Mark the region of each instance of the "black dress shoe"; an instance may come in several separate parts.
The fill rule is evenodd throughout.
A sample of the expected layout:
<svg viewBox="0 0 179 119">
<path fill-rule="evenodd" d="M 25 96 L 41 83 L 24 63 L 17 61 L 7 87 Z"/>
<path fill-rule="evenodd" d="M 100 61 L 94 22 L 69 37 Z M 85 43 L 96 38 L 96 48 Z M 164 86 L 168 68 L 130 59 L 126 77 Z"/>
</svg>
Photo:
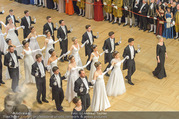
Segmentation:
<svg viewBox="0 0 179 119">
<path fill-rule="evenodd" d="M 125 75 L 125 79 L 128 79 L 127 75 L 126 77 Z"/>
<path fill-rule="evenodd" d="M 82 15 L 82 17 L 85 17 L 85 15 Z"/>
<path fill-rule="evenodd" d="M 144 29 L 143 31 L 145 32 L 147 30 Z"/>
<path fill-rule="evenodd" d="M 40 104 L 42 104 L 42 101 L 36 101 Z"/>
<path fill-rule="evenodd" d="M 49 101 L 45 99 L 41 101 L 44 101 L 42 102 L 49 103 Z"/>
<path fill-rule="evenodd" d="M 111 23 L 114 24 L 116 24 L 116 22 Z"/>
<path fill-rule="evenodd" d="M 64 110 L 60 109 L 61 110 L 57 110 L 60 112 L 64 112 Z"/>
<path fill-rule="evenodd" d="M 64 62 L 64 60 L 62 59 L 59 60 L 62 62 Z"/>
<path fill-rule="evenodd" d="M 70 61 L 68 59 L 64 59 L 64 61 Z"/>
<path fill-rule="evenodd" d="M 122 23 L 118 23 L 119 27 L 121 24 Z"/>
<path fill-rule="evenodd" d="M 5 84 L 6 83 L 2 81 L 1 84 Z"/>
<path fill-rule="evenodd" d="M 139 28 L 139 30 L 144 30 L 140 28 Z"/>
<path fill-rule="evenodd" d="M 107 73 L 104 75 L 109 77 L 110 75 Z"/>
<path fill-rule="evenodd" d="M 38 7 L 41 7 L 43 5 L 38 5 Z"/>
<path fill-rule="evenodd" d="M 111 23 L 113 21 L 111 20 L 108 22 Z"/>
<path fill-rule="evenodd" d="M 130 81 L 127 82 L 131 85 L 133 85 L 135 84 Z"/>
<path fill-rule="evenodd" d="M 42 7 L 45 8 L 45 6 Z"/>
<path fill-rule="evenodd" d="M 132 25 L 130 25 L 130 28 L 132 28 Z"/>
<path fill-rule="evenodd" d="M 1 83 L 0 85 L 1 87 Z"/>
<path fill-rule="evenodd" d="M 109 19 L 105 19 L 104 21 L 109 21 Z"/>
</svg>

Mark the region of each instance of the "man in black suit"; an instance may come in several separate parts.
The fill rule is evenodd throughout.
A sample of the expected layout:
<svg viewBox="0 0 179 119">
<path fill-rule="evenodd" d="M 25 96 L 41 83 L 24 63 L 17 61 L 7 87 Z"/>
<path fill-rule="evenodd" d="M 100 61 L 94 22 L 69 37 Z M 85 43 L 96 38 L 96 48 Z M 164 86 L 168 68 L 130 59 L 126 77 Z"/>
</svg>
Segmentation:
<svg viewBox="0 0 179 119">
<path fill-rule="evenodd" d="M 146 31 L 147 29 L 147 16 L 146 18 L 148 11 L 148 5 L 147 0 L 143 0 L 143 2 L 140 7 L 140 9 L 138 13 L 141 15 L 145 15 L 143 16 L 141 16 L 139 17 L 140 21 L 140 29 L 138 30 L 141 30 Z"/>
<path fill-rule="evenodd" d="M 53 24 L 51 16 L 47 16 L 46 19 L 47 19 L 47 23 L 43 26 L 43 34 L 45 34 L 46 30 L 49 30 L 51 34 L 52 39 L 55 41 L 54 32 L 56 30 L 57 30 L 54 26 L 54 24 Z M 54 47 L 55 49 L 55 45 L 53 45 Z"/>
<path fill-rule="evenodd" d="M 135 54 L 140 52 L 140 49 L 136 50 L 135 49 L 133 45 L 134 45 L 134 39 L 133 38 L 129 38 L 128 41 L 129 45 L 124 49 L 123 55 L 124 59 L 126 56 L 129 56 L 129 59 L 126 59 L 123 63 L 123 70 L 128 69 L 128 73 L 126 77 L 125 77 L 128 81 L 128 82 L 130 85 L 134 85 L 131 80 L 131 76 L 132 76 L 136 69 L 135 67 L 135 63 L 134 58 L 135 58 Z"/>
<path fill-rule="evenodd" d="M 52 100 L 55 100 L 56 108 L 58 111 L 63 112 L 63 107 L 61 105 L 64 99 L 64 92 L 62 88 L 62 80 L 66 79 L 65 78 L 65 76 L 61 77 L 61 75 L 59 71 L 59 68 L 56 66 L 55 65 L 52 69 L 52 70 L 54 74 L 51 76 L 50 81 L 50 87 L 52 87 Z"/>
<path fill-rule="evenodd" d="M 16 27 L 16 23 L 19 23 L 18 19 L 17 21 L 14 15 L 13 9 L 11 9 L 9 10 L 9 14 L 6 18 L 6 22 L 5 23 L 7 26 L 8 22 L 8 18 L 11 17 L 14 24 Z M 16 29 L 15 32 L 17 35 L 18 37 L 18 31 Z"/>
<path fill-rule="evenodd" d="M 61 55 L 59 56 L 61 56 L 66 53 L 67 53 L 68 47 L 68 33 L 71 33 L 72 31 L 72 29 L 68 30 L 66 24 L 65 26 L 64 20 L 60 20 L 59 22 L 60 26 L 58 30 L 57 31 L 57 38 L 60 39 L 61 39 L 60 46 L 60 47 L 62 50 Z M 66 61 L 68 61 L 67 56 L 65 56 L 64 59 Z M 63 58 L 61 58 L 62 63 L 63 62 Z"/>
<path fill-rule="evenodd" d="M 134 28 L 135 27 L 139 25 L 139 17 L 138 13 L 140 9 L 139 6 L 140 8 L 140 4 L 142 4 L 142 0 L 134 0 L 134 3 L 133 12 L 137 14 L 134 14 L 135 20 Z"/>
<path fill-rule="evenodd" d="M 17 52 L 18 51 L 14 50 L 14 47 L 10 45 L 8 48 L 9 52 L 5 55 L 4 60 L 4 65 L 8 67 L 8 72 L 9 70 L 10 77 L 12 80 L 11 89 L 12 87 L 13 92 L 18 92 L 19 75 L 19 64 L 18 59 L 21 59 L 20 56 L 17 56 Z"/>
<path fill-rule="evenodd" d="M 46 74 L 46 70 L 48 69 L 44 66 L 44 63 L 42 59 L 42 55 L 41 54 L 37 54 L 36 57 L 36 61 L 32 66 L 31 74 L 34 76 L 35 76 L 37 91 L 38 89 L 36 98 L 38 103 L 41 104 L 42 104 L 42 101 L 48 103 L 48 101 L 46 99 L 46 76 L 45 78 Z M 40 98 L 42 94 L 42 100 L 41 102 Z"/>
<path fill-rule="evenodd" d="M 0 50 L 0 87 L 1 85 L 1 84 L 5 84 L 2 80 L 2 52 Z"/>
<path fill-rule="evenodd" d="M 25 26 L 25 28 L 23 30 L 24 35 L 24 39 L 27 38 L 27 37 L 31 31 L 30 28 L 31 24 L 35 24 L 36 20 L 35 18 L 33 22 L 30 15 L 29 17 L 29 11 L 27 10 L 24 11 L 25 16 L 21 19 L 21 26 Z"/>
<path fill-rule="evenodd" d="M 82 68 L 80 71 L 79 69 L 79 73 L 80 77 L 75 81 L 74 91 L 78 94 L 76 95 L 79 96 L 82 102 L 82 106 L 83 105 L 85 110 L 87 110 L 89 108 L 90 104 L 90 96 L 89 94 L 90 90 L 88 80 L 86 76 L 85 77 L 85 72 Z"/>
<path fill-rule="evenodd" d="M 119 45 L 121 42 L 122 41 L 120 41 L 116 43 L 115 44 L 115 39 L 114 32 L 112 31 L 108 33 L 109 37 L 109 38 L 105 40 L 102 50 L 103 48 L 103 51 L 107 51 L 105 53 L 104 61 L 105 59 L 105 64 L 108 63 L 108 64 L 105 70 L 106 72 L 106 69 L 110 67 L 111 65 L 111 61 L 113 57 L 112 58 L 112 54 L 115 50 L 115 46 Z M 107 73 L 104 75 L 109 76 L 109 74 Z"/>
<path fill-rule="evenodd" d="M 87 31 L 83 34 L 81 43 L 84 44 L 88 39 L 89 43 L 87 44 L 85 44 L 85 56 L 88 56 L 87 63 L 89 61 L 92 51 L 93 53 L 92 45 L 94 41 L 94 37 L 96 39 L 100 36 L 96 35 L 98 36 L 94 36 L 91 28 L 91 25 L 86 25 L 85 27 Z M 90 64 L 86 67 L 87 70 L 91 70 L 90 69 L 91 64 Z"/>
</svg>

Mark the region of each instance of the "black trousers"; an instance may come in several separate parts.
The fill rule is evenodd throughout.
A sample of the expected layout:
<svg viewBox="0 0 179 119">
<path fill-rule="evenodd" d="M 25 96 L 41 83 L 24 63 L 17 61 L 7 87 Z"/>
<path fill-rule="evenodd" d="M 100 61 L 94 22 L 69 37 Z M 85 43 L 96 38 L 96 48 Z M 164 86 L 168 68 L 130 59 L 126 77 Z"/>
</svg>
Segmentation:
<svg viewBox="0 0 179 119">
<path fill-rule="evenodd" d="M 87 110 L 89 108 L 90 104 L 90 95 L 88 94 L 84 94 L 86 95 L 80 96 L 81 102 L 82 100 L 82 105 L 83 105 L 85 110 Z"/>
<path fill-rule="evenodd" d="M 57 110 L 61 110 L 62 108 L 62 106 L 61 105 L 64 99 L 64 93 L 62 88 L 60 88 L 55 96 L 54 95 L 56 107 Z"/>
<path fill-rule="evenodd" d="M 53 40 L 54 42 L 55 40 L 55 39 L 54 35 L 52 36 L 51 36 Z M 53 44 L 54 50 L 55 48 L 55 44 Z"/>
<path fill-rule="evenodd" d="M 2 62 L 0 60 L 0 83 L 2 83 Z"/>
<path fill-rule="evenodd" d="M 16 91 L 17 88 L 19 83 L 19 67 L 15 68 L 8 68 L 10 77 L 12 80 L 11 89 L 14 91 Z"/>
<path fill-rule="evenodd" d="M 147 18 L 142 16 L 138 17 L 140 18 L 140 29 L 147 30 Z"/>
<path fill-rule="evenodd" d="M 139 24 L 139 16 L 136 14 L 134 14 L 136 26 L 137 25 Z M 139 9 L 138 8 L 134 8 L 133 12 L 134 10 L 134 13 L 138 13 Z"/>
<path fill-rule="evenodd" d="M 90 60 L 91 54 L 93 51 L 91 47 L 87 52 L 88 59 L 87 59 L 86 63 Z M 86 68 L 89 70 L 91 69 L 91 62 Z"/>
<path fill-rule="evenodd" d="M 27 38 L 27 37 L 30 33 L 31 32 L 30 29 L 25 29 L 23 30 L 24 34 L 24 39 Z"/>
<path fill-rule="evenodd" d="M 18 36 L 18 32 L 19 31 L 15 30 L 16 35 Z"/>
<path fill-rule="evenodd" d="M 108 67 L 109 69 L 111 65 L 112 55 L 112 53 L 108 53 L 108 57 L 107 55 L 108 59 L 108 64 L 105 70 L 103 71 L 106 71 Z"/>
<path fill-rule="evenodd" d="M 60 44 L 62 51 L 60 56 L 66 53 L 67 53 L 68 47 L 68 39 L 64 40 L 63 39 L 60 43 Z M 65 56 L 64 59 L 67 59 L 67 56 Z"/>
<path fill-rule="evenodd" d="M 130 82 L 131 81 L 131 77 L 135 71 L 136 70 L 135 66 L 135 62 L 133 58 L 133 60 L 129 59 L 128 62 L 128 71 L 127 78 Z"/>
<path fill-rule="evenodd" d="M 37 92 L 37 96 L 36 97 L 37 101 L 40 101 L 41 94 L 42 96 L 42 100 L 45 100 L 46 98 L 46 82 L 45 77 L 41 78 L 36 78 L 36 82 Z M 40 80 L 42 81 L 39 81 Z"/>
</svg>

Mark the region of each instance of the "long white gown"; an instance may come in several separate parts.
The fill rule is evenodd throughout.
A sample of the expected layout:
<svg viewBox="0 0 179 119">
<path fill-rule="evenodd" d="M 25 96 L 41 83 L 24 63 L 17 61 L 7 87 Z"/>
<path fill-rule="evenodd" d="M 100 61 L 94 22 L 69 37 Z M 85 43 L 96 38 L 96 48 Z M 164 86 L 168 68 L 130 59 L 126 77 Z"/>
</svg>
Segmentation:
<svg viewBox="0 0 179 119">
<path fill-rule="evenodd" d="M 7 52 L 8 46 L 5 40 L 2 32 L 0 28 L 0 51 L 4 53 L 5 55 Z"/>
<path fill-rule="evenodd" d="M 94 56 L 92 60 L 90 72 L 88 80 L 90 83 L 93 79 L 93 77 L 95 70 L 96 72 L 96 67 L 94 65 L 95 62 L 98 62 L 99 57 L 99 53 L 97 51 L 98 55 L 97 58 L 93 52 L 92 55 Z"/>
<path fill-rule="evenodd" d="M 37 36 L 33 37 L 30 38 L 29 46 L 31 49 L 32 50 L 40 49 L 40 47 L 36 39 L 37 39 Z M 38 54 L 42 54 L 41 55 L 43 54 L 39 51 L 32 53 L 32 55 L 34 59 L 35 60 L 36 60 L 35 56 Z"/>
<path fill-rule="evenodd" d="M 29 50 L 25 50 L 24 48 L 25 55 L 24 53 L 24 63 L 25 77 L 25 83 L 35 83 L 35 77 L 31 75 L 31 68 L 33 63 L 35 62 L 32 56 L 32 51 L 29 46 Z"/>
<path fill-rule="evenodd" d="M 114 68 L 111 73 L 106 87 L 106 91 L 108 96 L 114 96 L 121 95 L 126 92 L 126 89 L 123 76 L 122 72 L 120 68 L 121 64 L 123 63 L 125 59 L 124 59 L 121 61 L 119 61 L 115 59 L 114 59 L 110 62 L 113 63 L 111 62 L 116 62 L 116 65 L 115 63 Z"/>
<path fill-rule="evenodd" d="M 67 87 L 65 95 L 66 96 L 66 100 L 68 100 L 69 104 L 76 95 L 77 97 L 77 93 L 75 92 L 74 91 L 74 85 L 75 81 L 79 78 L 78 70 L 80 70 L 76 67 L 75 67 L 71 69 L 68 77 Z"/>
<path fill-rule="evenodd" d="M 77 66 L 82 66 L 82 62 L 79 54 L 80 47 L 78 43 L 78 48 L 76 48 L 73 44 L 72 47 L 73 45 L 72 55 L 74 56 L 76 63 Z"/>
<path fill-rule="evenodd" d="M 21 44 L 15 32 L 15 27 L 10 29 L 9 28 L 7 36 L 5 37 L 11 39 L 13 45 L 17 46 L 21 45 Z M 15 48 L 16 52 L 17 50 L 17 55 L 19 56 L 23 50 L 23 48 L 21 47 Z"/>
<path fill-rule="evenodd" d="M 52 40 L 54 39 L 49 39 L 46 49 L 45 57 L 44 62 L 45 62 L 45 66 L 47 66 L 48 60 L 51 56 L 49 53 L 49 50 L 53 48 L 54 41 Z"/>
<path fill-rule="evenodd" d="M 99 75 L 96 80 L 93 91 L 93 95 L 91 107 L 92 111 L 105 111 L 105 109 L 109 108 L 111 106 L 108 99 L 106 92 L 104 78 L 103 78 L 106 72 L 102 73 L 102 75 Z"/>
</svg>

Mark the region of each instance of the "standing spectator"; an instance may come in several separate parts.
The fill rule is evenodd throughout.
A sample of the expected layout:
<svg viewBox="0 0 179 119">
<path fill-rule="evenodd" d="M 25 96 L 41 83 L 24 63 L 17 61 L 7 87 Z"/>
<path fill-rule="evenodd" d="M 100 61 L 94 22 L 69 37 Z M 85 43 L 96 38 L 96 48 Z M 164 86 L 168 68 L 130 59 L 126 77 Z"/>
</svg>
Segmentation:
<svg viewBox="0 0 179 119">
<path fill-rule="evenodd" d="M 157 25 L 157 30 L 156 35 L 162 35 L 164 26 L 164 6 L 163 5 L 159 5 L 159 9 L 157 11 L 157 18 L 158 16 Z"/>
</svg>

